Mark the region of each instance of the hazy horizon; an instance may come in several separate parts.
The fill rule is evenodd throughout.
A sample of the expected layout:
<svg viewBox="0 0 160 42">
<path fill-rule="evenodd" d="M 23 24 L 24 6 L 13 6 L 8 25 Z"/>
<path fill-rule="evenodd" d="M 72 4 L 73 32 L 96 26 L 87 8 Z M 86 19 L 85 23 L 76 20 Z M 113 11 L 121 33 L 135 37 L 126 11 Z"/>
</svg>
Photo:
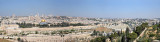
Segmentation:
<svg viewBox="0 0 160 42">
<path fill-rule="evenodd" d="M 160 17 L 160 7 L 159 3 L 160 5 L 160 0 L 0 0 L 0 7 L 1 5 L 0 10 L 1 8 L 0 12 L 0 16 L 12 16 L 12 14 L 15 14 L 17 16 L 28 16 L 38 14 L 36 13 L 48 15 L 52 14 L 54 16 L 68 16 L 83 17 L 87 17 L 104 18 L 160 18 L 159 15 Z"/>
</svg>

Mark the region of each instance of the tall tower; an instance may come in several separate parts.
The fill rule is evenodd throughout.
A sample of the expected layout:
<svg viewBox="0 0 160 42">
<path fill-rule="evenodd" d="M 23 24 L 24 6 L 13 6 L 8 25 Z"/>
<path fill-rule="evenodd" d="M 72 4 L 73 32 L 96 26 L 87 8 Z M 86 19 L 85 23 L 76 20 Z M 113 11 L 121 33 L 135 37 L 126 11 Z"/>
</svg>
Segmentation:
<svg viewBox="0 0 160 42">
<path fill-rule="evenodd" d="M 12 14 L 12 18 L 15 18 L 15 14 Z"/>
<path fill-rule="evenodd" d="M 28 20 L 31 20 L 31 16 L 27 17 L 30 19 Z"/>
</svg>

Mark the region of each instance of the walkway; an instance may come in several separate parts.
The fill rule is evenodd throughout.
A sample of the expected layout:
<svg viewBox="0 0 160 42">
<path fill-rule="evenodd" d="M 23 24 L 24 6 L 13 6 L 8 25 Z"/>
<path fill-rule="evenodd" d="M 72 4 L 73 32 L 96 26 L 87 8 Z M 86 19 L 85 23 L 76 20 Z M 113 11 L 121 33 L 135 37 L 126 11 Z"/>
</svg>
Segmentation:
<svg viewBox="0 0 160 42">
<path fill-rule="evenodd" d="M 146 27 L 143 31 L 133 42 L 138 42 L 136 41 L 140 38 L 138 37 L 142 37 L 144 34 L 144 33 L 147 29 Z"/>
</svg>

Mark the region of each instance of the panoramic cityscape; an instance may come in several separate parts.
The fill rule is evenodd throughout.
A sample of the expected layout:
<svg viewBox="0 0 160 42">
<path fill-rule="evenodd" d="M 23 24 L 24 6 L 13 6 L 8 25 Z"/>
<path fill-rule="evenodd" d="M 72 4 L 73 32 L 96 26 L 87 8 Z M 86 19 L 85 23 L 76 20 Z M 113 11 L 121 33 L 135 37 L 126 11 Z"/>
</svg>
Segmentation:
<svg viewBox="0 0 160 42">
<path fill-rule="evenodd" d="M 0 42 L 160 42 L 160 11 L 160 0 L 0 0 Z"/>
</svg>

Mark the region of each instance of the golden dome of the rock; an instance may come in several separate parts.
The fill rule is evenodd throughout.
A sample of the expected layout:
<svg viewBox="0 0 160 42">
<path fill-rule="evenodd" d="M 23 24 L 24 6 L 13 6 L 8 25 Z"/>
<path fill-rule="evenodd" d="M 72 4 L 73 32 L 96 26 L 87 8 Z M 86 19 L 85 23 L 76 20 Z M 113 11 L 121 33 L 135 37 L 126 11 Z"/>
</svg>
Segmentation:
<svg viewBox="0 0 160 42">
<path fill-rule="evenodd" d="M 43 20 L 42 18 L 41 22 L 45 22 L 44 18 Z"/>
</svg>

